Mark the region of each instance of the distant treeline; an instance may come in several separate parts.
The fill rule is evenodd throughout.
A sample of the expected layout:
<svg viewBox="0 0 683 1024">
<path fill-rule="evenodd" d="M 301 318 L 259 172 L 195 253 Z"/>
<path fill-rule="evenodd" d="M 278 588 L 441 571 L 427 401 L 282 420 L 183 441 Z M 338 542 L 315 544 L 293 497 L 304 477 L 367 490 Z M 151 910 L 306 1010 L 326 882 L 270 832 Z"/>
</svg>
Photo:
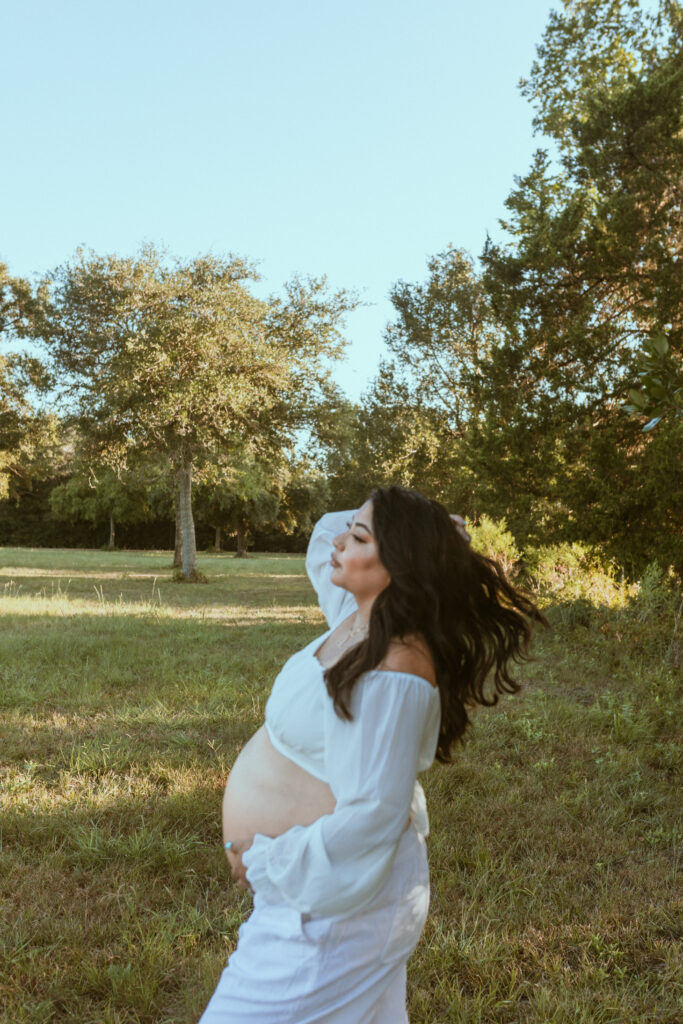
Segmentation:
<svg viewBox="0 0 683 1024">
<path fill-rule="evenodd" d="M 20 503 L 12 500 L 0 500 L 0 537 L 4 546 L 17 547 L 76 548 L 98 549 L 110 547 L 110 522 L 103 520 L 95 525 L 83 519 L 64 521 L 55 517 L 50 506 L 50 492 L 63 481 L 48 480 L 37 484 L 34 489 L 25 493 Z M 145 522 L 115 524 L 114 548 L 136 550 L 173 550 L 175 543 L 175 521 L 170 518 L 157 517 Z M 281 530 L 255 529 L 248 538 L 248 549 L 261 552 L 282 552 L 301 553 L 306 550 L 308 534 L 288 535 Z M 216 551 L 216 528 L 197 519 L 195 526 L 197 547 L 199 551 Z M 237 553 L 237 535 L 221 530 L 220 551 Z"/>
</svg>

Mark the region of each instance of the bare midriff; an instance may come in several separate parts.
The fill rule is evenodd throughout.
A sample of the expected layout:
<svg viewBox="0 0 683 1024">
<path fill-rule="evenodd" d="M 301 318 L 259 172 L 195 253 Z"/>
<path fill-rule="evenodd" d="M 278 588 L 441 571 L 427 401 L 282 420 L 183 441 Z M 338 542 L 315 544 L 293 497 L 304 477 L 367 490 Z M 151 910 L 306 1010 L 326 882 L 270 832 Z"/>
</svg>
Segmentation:
<svg viewBox="0 0 683 1024">
<path fill-rule="evenodd" d="M 265 725 L 258 730 L 241 751 L 228 778 L 223 799 L 223 842 L 251 840 L 256 833 L 272 837 L 279 836 L 295 825 L 307 826 L 335 809 L 336 801 L 329 786 L 283 755 L 272 745 Z M 351 622 L 355 617 L 355 612 L 329 635 L 314 655 L 325 669 L 335 662 L 353 637 Z M 233 856 L 228 852 L 228 858 L 233 864 Z"/>
<path fill-rule="evenodd" d="M 223 841 L 249 840 L 257 833 L 272 837 L 280 835 L 295 825 L 308 825 L 335 809 L 335 799 L 328 785 L 312 775 L 276 750 L 270 740 L 266 727 L 262 726 L 242 749 L 229 775 L 223 798 Z"/>
</svg>

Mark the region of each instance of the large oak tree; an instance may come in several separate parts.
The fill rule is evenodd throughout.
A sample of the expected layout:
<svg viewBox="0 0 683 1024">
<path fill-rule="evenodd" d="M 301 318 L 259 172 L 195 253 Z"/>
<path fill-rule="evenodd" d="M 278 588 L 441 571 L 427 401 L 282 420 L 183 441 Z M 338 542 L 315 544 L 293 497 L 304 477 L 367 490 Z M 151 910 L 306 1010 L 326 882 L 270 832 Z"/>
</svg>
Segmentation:
<svg viewBox="0 0 683 1024">
<path fill-rule="evenodd" d="M 192 509 L 192 477 L 197 467 L 232 450 L 240 459 L 272 453 L 293 442 L 296 429 L 309 422 L 320 399 L 330 387 L 328 361 L 341 355 L 344 343 L 340 328 L 345 314 L 356 305 L 355 297 L 342 290 L 330 295 L 324 279 L 295 279 L 285 286 L 285 296 L 259 300 L 248 289 L 257 276 L 252 266 L 238 257 L 202 256 L 189 261 L 172 261 L 151 246 L 134 257 L 103 256 L 82 251 L 43 280 L 41 313 L 35 320 L 35 333 L 45 342 L 61 384 L 63 399 L 98 441 L 100 456 L 114 466 L 124 466 L 130 452 L 164 453 L 171 458 L 177 476 L 182 528 L 183 575 L 189 579 L 196 573 L 196 547 Z"/>
</svg>

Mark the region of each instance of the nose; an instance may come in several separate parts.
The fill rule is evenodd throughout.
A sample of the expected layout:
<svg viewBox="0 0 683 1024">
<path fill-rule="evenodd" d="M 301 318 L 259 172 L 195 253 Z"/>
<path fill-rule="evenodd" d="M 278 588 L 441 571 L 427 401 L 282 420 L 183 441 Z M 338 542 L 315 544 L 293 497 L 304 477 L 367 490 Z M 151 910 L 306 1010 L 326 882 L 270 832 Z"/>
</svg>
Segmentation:
<svg viewBox="0 0 683 1024">
<path fill-rule="evenodd" d="M 333 545 L 336 550 L 343 546 L 343 542 L 346 535 L 345 532 L 337 535 L 333 540 Z"/>
</svg>

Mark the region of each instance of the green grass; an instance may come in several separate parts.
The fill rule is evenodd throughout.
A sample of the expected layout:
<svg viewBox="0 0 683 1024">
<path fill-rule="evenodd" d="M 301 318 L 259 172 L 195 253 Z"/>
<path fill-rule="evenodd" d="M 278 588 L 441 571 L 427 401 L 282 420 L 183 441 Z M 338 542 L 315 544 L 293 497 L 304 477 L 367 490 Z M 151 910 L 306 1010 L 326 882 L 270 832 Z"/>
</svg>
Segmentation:
<svg viewBox="0 0 683 1024">
<path fill-rule="evenodd" d="M 191 1024 L 198 1021 L 251 902 L 230 881 L 220 843 L 220 801 L 226 776 L 242 744 L 260 724 L 271 682 L 287 656 L 325 628 L 299 556 L 203 556 L 198 564 L 210 582 L 192 586 L 172 583 L 169 554 L 0 549 L 0 1021 L 4 1024 L 72 1021 L 81 1024 Z M 676 902 L 681 826 L 677 813 L 680 760 L 677 679 L 680 675 L 674 616 L 668 606 L 638 607 L 625 600 L 610 607 L 565 604 L 549 610 L 555 629 L 539 638 L 536 661 L 523 668 L 525 692 L 477 715 L 472 736 L 452 767 L 434 767 L 424 778 L 431 814 L 432 913 L 409 969 L 411 1024 L 625 1024 L 632 1021 L 671 1024 L 680 1019 L 680 902 Z"/>
</svg>

